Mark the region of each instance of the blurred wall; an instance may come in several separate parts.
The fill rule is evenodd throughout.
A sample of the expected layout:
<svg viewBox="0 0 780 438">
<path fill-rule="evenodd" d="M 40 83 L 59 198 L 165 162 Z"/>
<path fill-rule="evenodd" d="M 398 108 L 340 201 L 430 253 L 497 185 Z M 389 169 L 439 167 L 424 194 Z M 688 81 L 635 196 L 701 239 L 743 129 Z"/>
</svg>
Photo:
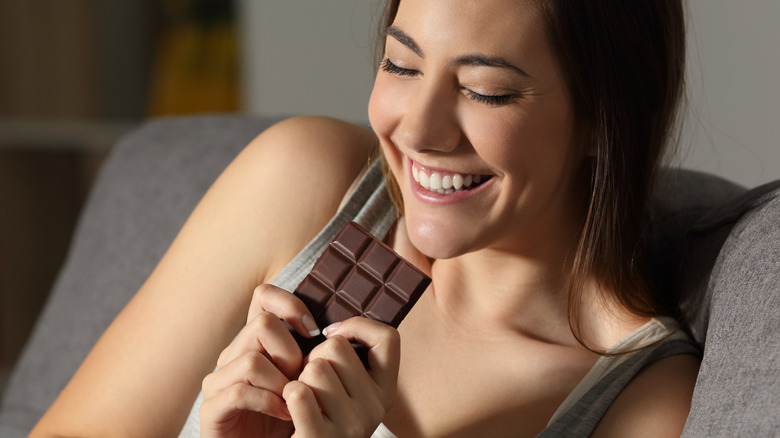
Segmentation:
<svg viewBox="0 0 780 438">
<path fill-rule="evenodd" d="M 376 21 L 381 0 L 349 0 L 327 1 L 303 0 L 239 0 L 239 23 L 243 45 L 245 108 L 252 113 L 267 116 L 310 114 L 326 115 L 357 122 L 367 123 L 367 104 L 373 81 L 373 47 L 377 29 Z"/>
<path fill-rule="evenodd" d="M 780 29 L 774 22 L 780 14 L 780 2 L 773 0 L 689 0 L 689 92 L 691 97 L 685 139 L 680 149 L 680 165 L 719 174 L 749 187 L 780 178 L 780 151 L 775 141 L 780 137 L 780 60 Z M 269 116 L 297 114 L 322 114 L 367 123 L 366 109 L 372 81 L 372 47 L 381 0 L 340 0 L 336 2 L 305 0 L 242 0 L 240 13 L 245 63 L 246 108 L 249 112 Z"/>
<path fill-rule="evenodd" d="M 719 174 L 750 187 L 780 178 L 780 51 L 780 27 L 775 23 L 780 14 L 780 2 L 773 0 L 690 0 L 688 85 L 691 101 L 687 130 L 689 143 L 684 146 L 682 157 L 686 166 Z"/>
</svg>

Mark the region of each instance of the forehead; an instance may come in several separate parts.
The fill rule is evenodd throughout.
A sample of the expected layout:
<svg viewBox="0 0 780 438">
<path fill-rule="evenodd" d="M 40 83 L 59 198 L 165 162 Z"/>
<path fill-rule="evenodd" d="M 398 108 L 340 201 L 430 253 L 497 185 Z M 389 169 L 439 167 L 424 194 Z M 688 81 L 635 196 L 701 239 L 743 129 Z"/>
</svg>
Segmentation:
<svg viewBox="0 0 780 438">
<path fill-rule="evenodd" d="M 533 55 L 538 51 L 549 51 L 541 10 L 534 0 L 401 0 L 393 25 L 401 29 L 413 37 L 422 47 L 424 52 L 426 45 L 436 48 L 457 48 L 468 51 L 477 51 L 508 55 L 512 52 Z"/>
</svg>

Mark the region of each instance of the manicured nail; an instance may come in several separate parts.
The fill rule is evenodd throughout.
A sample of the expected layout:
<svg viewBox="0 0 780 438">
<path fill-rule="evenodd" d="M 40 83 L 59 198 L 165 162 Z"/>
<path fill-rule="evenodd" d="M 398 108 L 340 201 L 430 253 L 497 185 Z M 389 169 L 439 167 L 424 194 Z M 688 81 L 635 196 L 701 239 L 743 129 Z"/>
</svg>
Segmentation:
<svg viewBox="0 0 780 438">
<path fill-rule="evenodd" d="M 322 330 L 323 335 L 327 337 L 328 335 L 337 330 L 337 329 L 341 322 L 337 322 L 330 325 Z"/>
<path fill-rule="evenodd" d="M 308 315 L 304 315 L 302 319 L 302 323 L 310 336 L 316 336 L 320 334 L 320 330 L 317 326 L 315 321 Z"/>
</svg>

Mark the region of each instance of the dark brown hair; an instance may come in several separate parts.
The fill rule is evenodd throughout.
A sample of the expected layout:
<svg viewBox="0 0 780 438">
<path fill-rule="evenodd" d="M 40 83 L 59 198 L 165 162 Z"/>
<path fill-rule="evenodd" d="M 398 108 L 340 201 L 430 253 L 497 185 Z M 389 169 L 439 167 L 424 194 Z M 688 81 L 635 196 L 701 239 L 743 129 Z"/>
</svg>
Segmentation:
<svg viewBox="0 0 780 438">
<path fill-rule="evenodd" d="M 590 183 L 581 236 L 572 267 L 569 296 L 569 322 L 575 337 L 586 347 L 580 328 L 582 292 L 588 279 L 595 278 L 603 290 L 612 292 L 615 300 L 632 313 L 642 316 L 673 314 L 676 304 L 652 288 L 645 258 L 648 204 L 656 174 L 668 143 L 677 131 L 677 110 L 684 86 L 685 54 L 685 23 L 681 0 L 537 0 L 545 22 L 549 43 L 556 54 L 570 91 L 580 138 L 592 152 L 587 173 Z M 401 0 L 389 0 L 386 6 L 382 32 L 393 22 Z M 397 185 L 390 176 L 389 187 L 400 201 Z"/>
</svg>

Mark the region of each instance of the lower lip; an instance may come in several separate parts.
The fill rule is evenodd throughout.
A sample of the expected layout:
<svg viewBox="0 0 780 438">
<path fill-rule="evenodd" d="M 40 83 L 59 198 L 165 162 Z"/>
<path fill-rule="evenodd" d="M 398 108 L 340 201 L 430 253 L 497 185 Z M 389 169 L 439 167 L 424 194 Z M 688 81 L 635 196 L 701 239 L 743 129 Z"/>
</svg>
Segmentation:
<svg viewBox="0 0 780 438">
<path fill-rule="evenodd" d="M 412 192 L 416 198 L 426 203 L 442 205 L 456 203 L 465 201 L 479 194 L 492 184 L 494 177 L 472 189 L 459 191 L 449 194 L 441 194 L 424 188 L 414 179 L 411 170 L 412 162 L 408 159 L 408 176 Z"/>
</svg>

